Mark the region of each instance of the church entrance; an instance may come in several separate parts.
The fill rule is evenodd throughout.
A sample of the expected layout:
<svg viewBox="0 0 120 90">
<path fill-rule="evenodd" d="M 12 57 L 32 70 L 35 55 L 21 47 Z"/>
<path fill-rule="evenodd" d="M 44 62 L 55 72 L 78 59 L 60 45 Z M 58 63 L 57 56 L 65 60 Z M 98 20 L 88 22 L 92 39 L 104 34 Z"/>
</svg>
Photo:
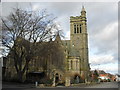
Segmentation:
<svg viewBox="0 0 120 90">
<path fill-rule="evenodd" d="M 76 84 L 81 82 L 80 77 L 81 76 L 75 75 L 74 78 L 74 83 L 76 83 Z"/>
</svg>

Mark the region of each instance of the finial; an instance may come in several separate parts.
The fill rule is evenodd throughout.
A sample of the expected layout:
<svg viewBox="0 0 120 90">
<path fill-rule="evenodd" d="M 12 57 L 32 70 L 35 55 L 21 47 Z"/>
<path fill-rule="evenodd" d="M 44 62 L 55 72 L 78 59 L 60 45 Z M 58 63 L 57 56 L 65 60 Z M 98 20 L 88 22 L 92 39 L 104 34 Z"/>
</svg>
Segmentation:
<svg viewBox="0 0 120 90">
<path fill-rule="evenodd" d="M 82 7 L 82 11 L 85 11 L 85 9 L 83 5 Z"/>
</svg>

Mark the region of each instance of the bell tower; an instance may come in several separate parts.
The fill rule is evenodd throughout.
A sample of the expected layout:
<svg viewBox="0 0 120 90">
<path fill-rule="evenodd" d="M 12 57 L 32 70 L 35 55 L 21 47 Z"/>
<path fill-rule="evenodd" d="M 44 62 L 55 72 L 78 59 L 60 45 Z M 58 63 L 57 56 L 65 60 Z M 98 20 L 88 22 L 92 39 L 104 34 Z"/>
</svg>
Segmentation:
<svg viewBox="0 0 120 90">
<path fill-rule="evenodd" d="M 88 38 L 87 29 L 87 25 L 86 12 L 84 6 L 83 6 L 81 11 L 81 15 L 79 16 L 73 17 L 72 15 L 70 18 L 70 32 L 71 46 L 74 50 L 76 54 L 76 56 L 79 56 L 80 58 L 80 73 L 83 77 L 84 75 L 84 79 L 85 77 L 86 79 L 88 74 L 87 73 L 89 69 L 89 65 L 88 60 L 89 62 L 88 57 Z"/>
</svg>

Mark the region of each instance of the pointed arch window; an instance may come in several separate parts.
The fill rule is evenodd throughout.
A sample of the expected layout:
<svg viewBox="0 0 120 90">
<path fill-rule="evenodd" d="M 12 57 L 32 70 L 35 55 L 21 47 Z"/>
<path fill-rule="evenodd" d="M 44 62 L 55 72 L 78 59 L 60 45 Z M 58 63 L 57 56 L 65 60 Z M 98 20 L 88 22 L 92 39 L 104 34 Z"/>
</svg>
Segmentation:
<svg viewBox="0 0 120 90">
<path fill-rule="evenodd" d="M 74 25 L 74 33 L 76 33 L 76 25 Z"/>
<path fill-rule="evenodd" d="M 79 28 L 77 24 L 77 33 L 79 33 Z"/>
<path fill-rule="evenodd" d="M 82 29 L 80 24 L 80 33 L 82 33 Z"/>
<path fill-rule="evenodd" d="M 73 63 L 71 59 L 71 69 L 73 69 Z"/>
</svg>

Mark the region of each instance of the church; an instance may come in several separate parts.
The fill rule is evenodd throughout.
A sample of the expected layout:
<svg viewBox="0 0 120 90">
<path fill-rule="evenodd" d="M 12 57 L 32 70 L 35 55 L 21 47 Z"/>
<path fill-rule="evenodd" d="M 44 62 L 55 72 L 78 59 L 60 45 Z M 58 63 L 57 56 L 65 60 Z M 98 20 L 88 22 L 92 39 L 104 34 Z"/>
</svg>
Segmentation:
<svg viewBox="0 0 120 90">
<path fill-rule="evenodd" d="M 53 42 L 52 40 L 48 43 L 51 44 L 55 43 L 53 48 L 57 48 L 56 51 L 53 52 L 53 55 L 51 50 L 48 58 L 46 62 L 44 58 L 43 58 L 44 60 L 43 61 L 41 57 L 40 60 L 36 60 L 30 61 L 28 70 L 26 72 L 26 80 L 34 80 L 36 77 L 36 80 L 43 81 L 45 80 L 42 78 L 46 77 L 53 81 L 51 82 L 60 83 L 60 82 L 64 83 L 68 82 L 69 84 L 67 86 L 72 83 L 77 83 L 84 82 L 84 83 L 88 81 L 90 69 L 89 63 L 88 50 L 88 38 L 87 27 L 87 23 L 86 12 L 84 7 L 82 7 L 81 14 L 82 15 L 76 16 L 71 16 L 70 19 L 70 40 L 61 40 L 61 38 L 59 34 L 58 34 Z M 13 73 L 15 72 L 15 68 L 13 67 L 12 66 L 11 62 L 8 62 L 6 65 L 6 66 L 8 70 L 5 74 L 10 76 L 8 77 L 10 78 L 15 77 Z M 45 45 L 43 46 L 47 45 L 47 42 L 46 42 L 42 44 Z M 45 62 L 45 64 L 38 64 L 42 62 Z M 12 74 L 10 75 L 9 75 L 10 73 Z M 56 57 L 51 57 L 54 56 Z M 9 74 L 7 74 L 8 72 Z"/>
</svg>

